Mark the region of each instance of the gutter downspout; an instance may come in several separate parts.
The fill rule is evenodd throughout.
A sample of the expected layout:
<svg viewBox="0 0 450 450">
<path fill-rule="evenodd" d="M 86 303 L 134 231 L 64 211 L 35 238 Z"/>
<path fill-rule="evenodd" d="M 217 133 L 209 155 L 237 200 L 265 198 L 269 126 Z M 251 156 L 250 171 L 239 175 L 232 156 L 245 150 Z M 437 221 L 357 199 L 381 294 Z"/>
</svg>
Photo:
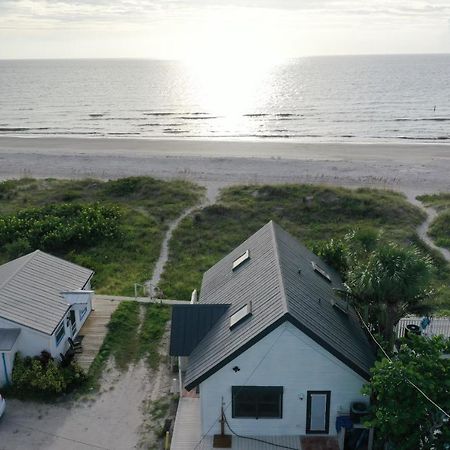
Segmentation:
<svg viewBox="0 0 450 450">
<path fill-rule="evenodd" d="M 10 381 L 8 375 L 6 364 L 6 361 L 5 354 L 6 353 L 2 352 L 2 358 L 4 371 L 6 383 L 7 387 L 8 386 L 10 385 Z"/>
<path fill-rule="evenodd" d="M 181 367 L 181 358 L 182 357 L 178 356 L 178 367 L 179 385 L 179 397 L 181 398 L 183 395 L 182 376 Z"/>
</svg>

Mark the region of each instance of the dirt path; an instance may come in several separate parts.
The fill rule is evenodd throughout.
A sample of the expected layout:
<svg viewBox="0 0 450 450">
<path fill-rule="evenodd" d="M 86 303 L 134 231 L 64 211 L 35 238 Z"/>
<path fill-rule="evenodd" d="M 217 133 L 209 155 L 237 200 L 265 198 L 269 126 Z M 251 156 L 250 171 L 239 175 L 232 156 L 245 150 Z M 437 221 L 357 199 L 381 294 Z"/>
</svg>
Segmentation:
<svg viewBox="0 0 450 450">
<path fill-rule="evenodd" d="M 171 374 L 166 363 L 169 335 L 169 323 L 160 344 L 161 362 L 156 370 L 151 369 L 144 360 L 130 366 L 126 371 L 122 372 L 116 369 L 114 363 L 110 360 L 102 375 L 99 392 L 95 391 L 79 400 L 68 400 L 53 404 L 48 404 L 33 402 L 24 402 L 12 399 L 7 400 L 7 410 L 0 423 L 0 450 L 77 450 L 100 449 L 117 450 L 140 449 L 157 449 L 157 436 L 163 425 L 173 383 Z M 144 316 L 144 307 L 142 304 L 140 318 L 142 323 Z"/>
<path fill-rule="evenodd" d="M 431 224 L 438 214 L 435 208 L 427 207 L 420 201 L 416 197 L 417 196 L 408 196 L 408 198 L 411 203 L 420 208 L 426 213 L 426 218 L 424 222 L 417 228 L 417 234 L 428 246 L 437 251 L 443 256 L 446 261 L 450 262 L 450 251 L 442 247 L 437 246 L 427 233 L 429 229 Z"/>
<path fill-rule="evenodd" d="M 178 226 L 182 220 L 194 211 L 198 209 L 201 209 L 209 205 L 214 203 L 219 191 L 220 186 L 212 185 L 214 186 L 208 185 L 206 188 L 206 194 L 202 201 L 196 205 L 183 211 L 180 216 L 170 223 L 162 244 L 160 255 L 156 263 L 154 271 L 151 279 L 145 283 L 147 286 L 151 297 L 158 297 L 156 288 L 159 282 L 169 257 L 169 244 L 174 231 Z"/>
<path fill-rule="evenodd" d="M 77 401 L 58 404 L 46 404 L 8 400 L 8 410 L 0 424 L 0 450 L 76 450 L 97 449 L 122 450 L 140 448 L 152 448 L 153 432 L 143 433 L 142 424 L 148 420 L 148 401 L 167 394 L 169 379 L 163 370 L 155 374 L 141 360 L 137 365 L 132 366 L 124 373 L 118 372 L 111 363 L 105 371 L 101 384 L 102 388 L 100 392 Z"/>
</svg>

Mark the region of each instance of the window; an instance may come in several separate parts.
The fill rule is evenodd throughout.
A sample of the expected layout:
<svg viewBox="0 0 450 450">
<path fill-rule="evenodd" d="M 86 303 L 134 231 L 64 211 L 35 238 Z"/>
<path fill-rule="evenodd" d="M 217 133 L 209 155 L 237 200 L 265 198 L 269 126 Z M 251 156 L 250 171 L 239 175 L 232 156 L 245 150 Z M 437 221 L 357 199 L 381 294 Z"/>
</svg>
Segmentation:
<svg viewBox="0 0 450 450">
<path fill-rule="evenodd" d="M 79 318 L 81 322 L 82 320 L 86 314 L 88 309 L 87 306 L 86 307 L 79 311 Z"/>
<path fill-rule="evenodd" d="M 250 259 L 249 249 L 246 252 L 239 257 L 233 262 L 232 269 L 234 271 L 246 261 Z"/>
<path fill-rule="evenodd" d="M 327 281 L 330 283 L 332 282 L 330 275 L 320 266 L 314 262 L 311 262 L 312 265 L 315 272 L 317 273 Z"/>
<path fill-rule="evenodd" d="M 232 386 L 232 418 L 282 418 L 282 407 L 283 387 L 271 386 Z"/>
<path fill-rule="evenodd" d="M 236 326 L 244 320 L 251 315 L 251 302 L 250 302 L 241 308 L 235 313 L 230 317 L 230 329 L 234 328 Z"/>
<path fill-rule="evenodd" d="M 56 345 L 58 346 L 62 340 L 65 335 L 65 330 L 64 323 L 61 323 L 57 330 L 55 335 L 56 341 Z"/>
</svg>

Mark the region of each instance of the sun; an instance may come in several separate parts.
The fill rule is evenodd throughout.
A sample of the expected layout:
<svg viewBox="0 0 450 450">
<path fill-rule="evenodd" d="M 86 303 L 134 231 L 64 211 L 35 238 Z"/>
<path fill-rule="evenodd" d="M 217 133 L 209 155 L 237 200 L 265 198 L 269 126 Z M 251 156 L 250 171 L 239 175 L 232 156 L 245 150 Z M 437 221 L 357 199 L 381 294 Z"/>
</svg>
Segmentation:
<svg viewBox="0 0 450 450">
<path fill-rule="evenodd" d="M 227 115 L 230 120 L 247 112 L 253 112 L 267 91 L 270 83 L 270 77 L 274 67 L 283 60 L 278 54 L 270 42 L 270 37 L 262 24 L 252 21 L 248 21 L 241 14 L 236 17 L 209 17 L 204 26 L 195 31 L 195 35 L 191 36 L 192 44 L 187 51 L 183 60 L 190 78 L 190 82 L 199 103 L 211 113 Z"/>
</svg>

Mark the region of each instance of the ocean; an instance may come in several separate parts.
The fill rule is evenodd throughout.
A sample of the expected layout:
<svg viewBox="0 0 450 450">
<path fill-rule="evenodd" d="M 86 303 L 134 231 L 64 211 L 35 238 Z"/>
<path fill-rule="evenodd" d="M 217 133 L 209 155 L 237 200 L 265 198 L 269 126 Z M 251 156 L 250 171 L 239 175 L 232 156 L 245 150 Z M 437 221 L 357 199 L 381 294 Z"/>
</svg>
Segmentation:
<svg viewBox="0 0 450 450">
<path fill-rule="evenodd" d="M 0 60 L 0 136 L 50 136 L 160 138 L 271 139 L 307 142 L 398 142 L 413 141 L 443 143 L 450 141 L 450 55 L 394 55 L 390 56 L 360 56 L 308 57 L 277 64 L 232 64 L 226 61 L 221 64 L 144 60 Z"/>
</svg>

